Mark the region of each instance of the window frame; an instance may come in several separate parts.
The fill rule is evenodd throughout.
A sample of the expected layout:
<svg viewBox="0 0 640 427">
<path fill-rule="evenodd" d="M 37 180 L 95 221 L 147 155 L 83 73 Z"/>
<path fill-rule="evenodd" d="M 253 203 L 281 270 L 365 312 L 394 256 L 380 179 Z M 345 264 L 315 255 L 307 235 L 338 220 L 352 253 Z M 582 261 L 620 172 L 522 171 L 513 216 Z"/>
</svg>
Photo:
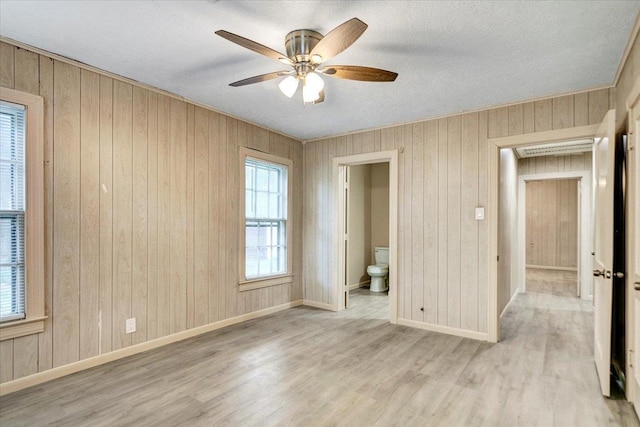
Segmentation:
<svg viewBox="0 0 640 427">
<path fill-rule="evenodd" d="M 25 109 L 25 208 L 25 306 L 26 318 L 0 323 L 0 341 L 43 332 L 45 320 L 44 281 L 44 107 L 43 97 L 0 86 L 0 100 L 15 104 L 23 105 Z"/>
<path fill-rule="evenodd" d="M 240 147 L 239 151 L 240 155 L 240 197 L 239 210 L 240 214 L 239 239 L 239 283 L 240 291 L 245 291 L 288 283 L 292 282 L 293 275 L 292 270 L 293 259 L 292 244 L 293 244 L 292 227 L 292 181 L 293 162 L 289 159 L 281 157 L 244 147 Z M 246 279 L 246 222 L 245 199 L 245 163 L 247 157 L 260 161 L 272 163 L 279 166 L 283 166 L 287 168 L 287 218 L 285 222 L 286 242 L 286 272 L 281 274 Z"/>
</svg>

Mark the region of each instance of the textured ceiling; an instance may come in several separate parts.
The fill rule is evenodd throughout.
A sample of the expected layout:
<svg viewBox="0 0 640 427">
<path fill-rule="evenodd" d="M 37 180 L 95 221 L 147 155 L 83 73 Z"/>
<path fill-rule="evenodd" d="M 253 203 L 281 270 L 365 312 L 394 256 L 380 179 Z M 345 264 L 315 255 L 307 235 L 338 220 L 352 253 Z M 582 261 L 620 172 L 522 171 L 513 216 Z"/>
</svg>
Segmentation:
<svg viewBox="0 0 640 427">
<path fill-rule="evenodd" d="M 526 99 L 611 84 L 640 7 L 640 1 L 446 2 L 382 1 L 0 1 L 0 35 L 175 93 L 232 115 L 303 140 L 412 121 Z M 284 52 L 284 37 L 290 30 L 306 28 L 325 33 L 354 16 L 370 25 L 358 42 L 326 64 L 361 65 L 391 70 L 400 73 L 395 83 L 356 82 L 325 77 L 326 102 L 304 106 L 299 92 L 292 100 L 278 92 L 278 79 L 236 89 L 227 84 L 254 75 L 285 69 L 283 64 L 245 49 L 215 35 L 214 31 L 224 29 Z"/>
</svg>

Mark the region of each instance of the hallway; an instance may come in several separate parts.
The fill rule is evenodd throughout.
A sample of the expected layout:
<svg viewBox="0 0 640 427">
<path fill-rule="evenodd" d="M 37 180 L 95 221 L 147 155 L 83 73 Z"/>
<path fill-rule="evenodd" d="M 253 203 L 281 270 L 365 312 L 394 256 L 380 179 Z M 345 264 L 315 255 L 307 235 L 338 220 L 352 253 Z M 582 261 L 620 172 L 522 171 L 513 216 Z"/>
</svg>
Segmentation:
<svg viewBox="0 0 640 427">
<path fill-rule="evenodd" d="M 638 420 L 628 402 L 603 398 L 600 394 L 592 356 L 593 315 L 590 303 L 576 298 L 533 293 L 519 295 L 503 318 L 503 342 L 494 344 L 389 324 L 382 295 L 372 295 L 362 288 L 352 293 L 352 309 L 336 313 L 301 307 L 239 324 L 50 382 L 0 398 L 0 423 L 5 427 L 16 425 L 182 425 L 279 426 L 283 425 L 414 426 L 639 426 Z"/>
</svg>

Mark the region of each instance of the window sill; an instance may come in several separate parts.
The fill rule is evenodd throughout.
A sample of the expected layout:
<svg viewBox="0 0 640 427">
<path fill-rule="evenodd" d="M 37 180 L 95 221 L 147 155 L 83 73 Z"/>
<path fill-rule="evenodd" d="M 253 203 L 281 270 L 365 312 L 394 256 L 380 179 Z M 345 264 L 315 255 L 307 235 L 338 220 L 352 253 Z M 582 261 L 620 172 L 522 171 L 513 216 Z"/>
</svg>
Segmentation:
<svg viewBox="0 0 640 427">
<path fill-rule="evenodd" d="M 255 279 L 244 281 L 239 282 L 239 290 L 240 292 L 279 285 L 288 283 L 292 283 L 293 279 L 293 274 L 284 274 L 286 275 L 274 276 L 263 278 Z"/>
<path fill-rule="evenodd" d="M 44 331 L 44 323 L 47 317 L 39 317 L 9 322 L 0 325 L 0 341 L 17 338 L 20 337 L 40 333 Z"/>
</svg>

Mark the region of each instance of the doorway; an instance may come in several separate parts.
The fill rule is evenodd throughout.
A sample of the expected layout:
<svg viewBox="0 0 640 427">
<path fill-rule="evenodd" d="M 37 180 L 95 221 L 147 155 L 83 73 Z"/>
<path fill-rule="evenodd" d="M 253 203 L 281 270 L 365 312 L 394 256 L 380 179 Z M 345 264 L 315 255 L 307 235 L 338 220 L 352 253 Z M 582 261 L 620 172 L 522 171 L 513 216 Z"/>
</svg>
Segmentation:
<svg viewBox="0 0 640 427">
<path fill-rule="evenodd" d="M 350 283 L 352 278 L 349 274 L 349 229 L 348 199 L 350 195 L 350 168 L 362 165 L 374 165 L 384 163 L 388 164 L 388 229 L 386 235 L 388 236 L 389 278 L 388 292 L 389 318 L 391 323 L 397 323 L 397 219 L 398 191 L 397 187 L 398 179 L 398 150 L 393 150 L 333 158 L 334 193 L 336 210 L 335 214 L 336 222 L 334 238 L 334 248 L 338 257 L 334 273 L 335 311 L 341 311 L 349 306 L 349 293 L 352 285 L 364 285 L 365 280 L 358 279 L 358 283 Z M 370 255 L 364 259 L 372 259 Z"/>
<path fill-rule="evenodd" d="M 520 175 L 518 185 L 518 281 L 521 285 L 521 292 L 527 291 L 528 275 L 531 280 L 544 282 L 533 286 L 542 286 L 552 293 L 575 296 L 590 300 L 593 298 L 592 259 L 591 250 L 593 238 L 592 228 L 592 184 L 591 171 L 592 159 L 590 154 L 584 171 L 545 173 L 529 173 Z M 568 288 L 568 281 L 575 286 L 573 290 Z M 534 216 L 531 211 L 535 206 L 538 211 Z"/>
</svg>

